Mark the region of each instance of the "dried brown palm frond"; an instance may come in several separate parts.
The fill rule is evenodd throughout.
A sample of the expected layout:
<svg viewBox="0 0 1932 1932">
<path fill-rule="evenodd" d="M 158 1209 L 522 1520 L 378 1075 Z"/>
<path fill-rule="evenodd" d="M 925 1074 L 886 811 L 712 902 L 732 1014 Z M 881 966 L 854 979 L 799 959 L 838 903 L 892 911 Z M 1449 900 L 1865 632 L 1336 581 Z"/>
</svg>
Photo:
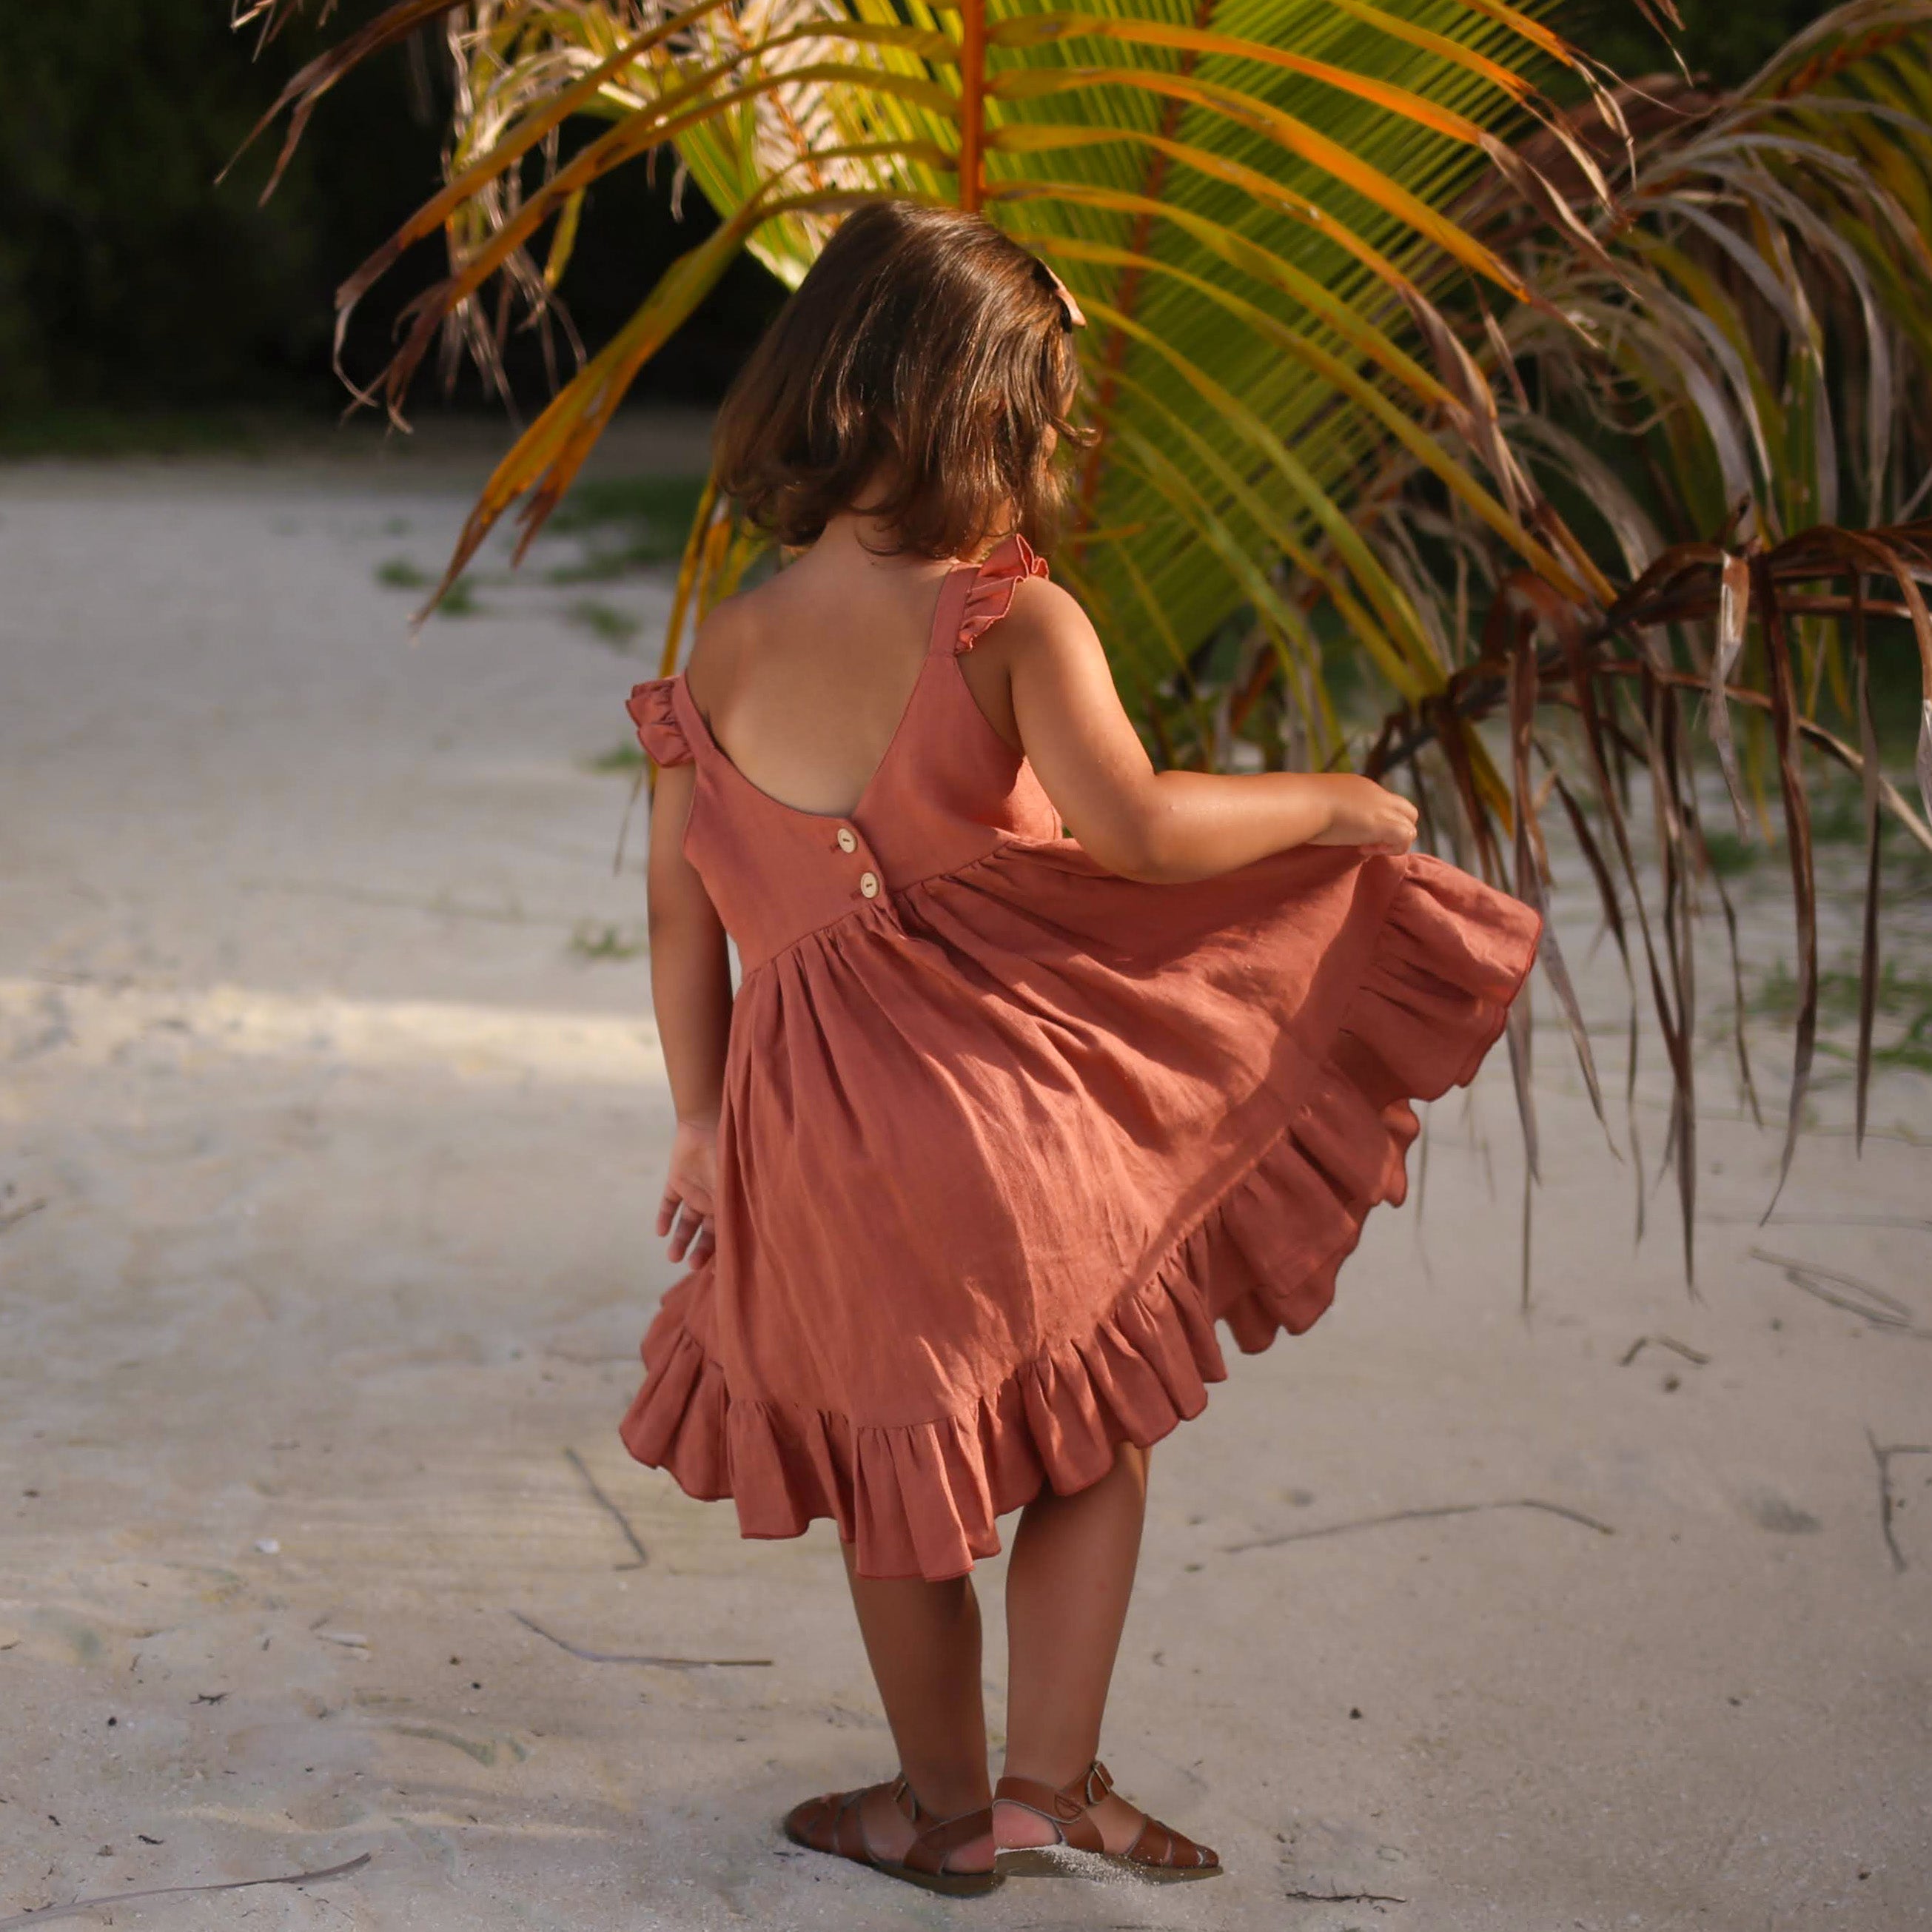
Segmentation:
<svg viewBox="0 0 1932 1932">
<path fill-rule="evenodd" d="M 1735 908 L 1708 857 L 1697 782 L 1700 744 L 1685 700 L 1703 696 L 1709 767 L 1722 779 L 1741 837 L 1782 834 L 1790 866 L 1798 966 L 1794 1055 L 1780 1176 L 1788 1173 L 1811 1071 L 1818 1012 L 1817 921 L 1805 757 L 1826 758 L 1861 776 L 1868 818 L 1856 1099 L 1858 1136 L 1866 1126 L 1880 947 L 1878 830 L 1882 812 L 1932 851 L 1925 818 L 1883 775 L 1870 697 L 1874 651 L 1914 656 L 1922 691 L 1917 789 L 1932 815 L 1932 636 L 1920 584 L 1932 576 L 1932 523 L 1911 520 L 1932 492 L 1932 13 L 1921 0 L 1868 0 L 1818 22 L 1736 98 L 1658 82 L 1623 100 L 1630 143 L 1609 206 L 1568 147 L 1533 136 L 1536 176 L 1564 195 L 1586 242 L 1501 184 L 1487 184 L 1457 214 L 1520 268 L 1548 304 L 1484 318 L 1484 363 L 1502 401 L 1498 431 L 1626 590 L 1601 602 L 1554 597 L 1399 457 L 1364 494 L 1364 528 L 1415 590 L 1454 668 L 1443 692 L 1392 710 L 1370 751 L 1370 770 L 1410 765 L 1424 743 L 1448 793 L 1433 815 L 1460 834 L 1470 861 L 1538 903 L 1545 889 L 1538 801 L 1556 796 L 1584 854 L 1632 988 L 1630 1079 L 1634 1080 L 1637 986 L 1646 986 L 1673 1078 L 1671 1130 L 1688 1267 L 1695 1204 L 1693 919 L 1702 899 L 1715 898 L 1731 938 L 1741 1084 L 1757 1106 L 1744 1034 Z M 1654 871 L 1639 863 L 1620 781 L 1647 772 L 1657 851 Z M 1550 974 L 1597 1098 L 1581 1018 L 1554 951 Z M 1510 770 L 1496 772 L 1475 724 L 1490 716 L 1508 722 Z M 1612 174 L 1621 158 L 1600 134 L 1579 128 L 1574 140 Z M 1822 703 L 1858 719 L 1854 746 L 1820 721 Z"/>
<path fill-rule="evenodd" d="M 1539 800 L 1556 795 L 1592 875 L 1633 994 L 1631 1078 L 1635 1072 L 1635 974 L 1630 923 L 1673 1079 L 1669 1142 L 1680 1193 L 1687 1273 L 1691 1267 L 1695 1199 L 1695 982 L 1690 952 L 1701 890 L 1715 892 L 1736 946 L 1736 916 L 1706 842 L 1687 698 L 1704 696 L 1714 722 L 1736 704 L 1765 722 L 1774 747 L 1798 931 L 1798 985 L 1794 1065 L 1780 1172 L 1789 1173 L 1811 1068 L 1817 1016 L 1817 920 L 1808 791 L 1800 754 L 1809 749 L 1858 777 L 1864 794 L 1867 860 L 1856 1077 L 1858 1135 L 1864 1132 L 1878 957 L 1878 839 L 1881 812 L 1892 817 L 1931 856 L 1932 826 L 1882 772 L 1869 677 L 1873 619 L 1904 620 L 1932 684 L 1932 625 L 1918 581 L 1932 578 L 1932 519 L 1872 531 L 1818 527 L 1773 544 L 1682 544 L 1666 549 L 1606 610 L 1591 616 L 1550 597 L 1544 585 L 1520 573 L 1503 580 L 1490 602 L 1481 646 L 1428 707 L 1392 712 L 1370 750 L 1364 769 L 1389 779 L 1432 750 L 1449 774 L 1452 794 L 1432 814 L 1454 814 L 1473 847 L 1472 862 L 1546 911 L 1549 868 Z M 1802 621 L 1845 623 L 1852 643 L 1860 744 L 1850 746 L 1802 710 L 1795 628 Z M 1468 754 L 1475 724 L 1492 716 L 1506 720 L 1511 759 L 1508 814 L 1488 807 Z M 1648 772 L 1661 906 L 1654 916 L 1619 767 Z M 1603 1107 L 1590 1048 L 1558 949 L 1545 956 L 1600 1115 Z M 1708 628 L 1720 641 L 1700 669 L 1669 648 L 1673 630 Z M 1746 634 L 1754 632 L 1765 668 L 1762 686 L 1731 682 Z M 1739 1077 L 1756 1106 L 1738 985 Z M 1872 594 L 1873 579 L 1888 580 L 1889 594 Z M 1533 1145 L 1533 1115 L 1519 1086 Z"/>
</svg>

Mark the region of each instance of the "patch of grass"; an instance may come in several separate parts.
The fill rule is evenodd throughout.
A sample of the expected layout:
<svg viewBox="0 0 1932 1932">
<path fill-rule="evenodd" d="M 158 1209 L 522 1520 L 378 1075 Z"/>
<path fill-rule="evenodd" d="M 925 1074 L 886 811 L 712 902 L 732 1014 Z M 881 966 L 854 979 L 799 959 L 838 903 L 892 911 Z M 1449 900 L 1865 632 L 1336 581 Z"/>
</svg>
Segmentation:
<svg viewBox="0 0 1932 1932">
<path fill-rule="evenodd" d="M 1887 1040 L 1875 1036 L 1872 1055 L 1874 1067 L 1904 1068 L 1932 1073 L 1932 976 L 1900 971 L 1894 962 L 1883 962 L 1875 988 L 1874 1011 L 1880 1022 L 1903 1022 L 1903 1030 Z M 1819 1015 L 1822 1028 L 1856 1028 L 1858 1006 L 1859 975 L 1852 969 L 1829 969 L 1820 974 Z M 1781 961 L 1760 980 L 1748 1002 L 1752 1010 L 1789 1022 L 1798 1008 L 1796 981 Z M 1821 1040 L 1818 1051 L 1835 1058 L 1848 1059 L 1856 1052 L 1853 1046 Z"/>
<path fill-rule="evenodd" d="M 1900 620 L 1876 619 L 1870 624 L 1870 682 L 1874 722 L 1880 740 L 1882 758 L 1894 782 L 1911 768 L 1918 733 L 1922 692 L 1918 656 L 1909 624 Z M 1855 746 L 1859 741 L 1858 720 L 1839 703 L 1840 691 L 1828 677 L 1820 688 L 1820 720 Z M 1844 695 L 1850 696 L 1852 652 L 1847 625 L 1841 646 L 1846 668 Z M 1895 596 L 1895 590 L 1882 587 L 1880 595 Z"/>
<path fill-rule="evenodd" d="M 576 562 L 555 566 L 548 573 L 551 582 L 566 584 L 610 581 L 641 568 L 676 562 L 680 556 L 704 488 L 702 477 L 642 476 L 600 479 L 580 484 L 551 518 L 548 528 L 560 534 L 575 534 L 584 540 L 583 554 Z"/>
<path fill-rule="evenodd" d="M 706 480 L 701 476 L 649 476 L 595 479 L 578 482 L 551 518 L 549 527 L 560 533 L 578 532 L 616 523 L 640 522 L 675 527 L 680 545 L 695 512 Z"/>
<path fill-rule="evenodd" d="M 1874 1039 L 1870 1061 L 1874 1070 L 1903 1070 L 1932 1075 L 1932 1010 L 1920 1014 L 1902 1036 L 1886 1042 Z M 1817 1046 L 1819 1055 L 1856 1065 L 1856 1048 L 1851 1044 L 1821 1040 Z"/>
<path fill-rule="evenodd" d="M 580 922 L 568 941 L 568 950 L 573 955 L 587 962 L 626 961 L 642 956 L 647 950 L 647 941 L 641 932 L 610 924 L 598 925 L 589 921 Z"/>
<path fill-rule="evenodd" d="M 1862 788 L 1857 780 L 1840 771 L 1816 772 L 1810 772 L 1807 790 L 1814 848 L 1837 847 L 1862 849 L 1867 833 Z M 1756 831 L 1747 839 L 1729 828 L 1730 812 L 1720 807 L 1726 826 L 1707 828 L 1706 842 L 1714 871 L 1726 878 L 1749 872 L 1773 853 L 1784 849 L 1783 801 L 1774 790 L 1768 801 L 1773 830 L 1769 842 Z M 1880 830 L 1885 850 L 1895 853 L 1900 848 L 1899 829 L 1888 812 L 1880 810 Z"/>
<path fill-rule="evenodd" d="M 1886 1016 L 1932 1013 L 1932 977 L 1900 972 L 1895 962 L 1882 962 L 1875 992 L 1875 1011 Z M 1820 1017 L 1822 1024 L 1854 1024 L 1858 1010 L 1858 975 L 1855 969 L 1846 968 L 1822 970 L 1819 983 Z M 1782 1018 L 1791 1018 L 1796 1011 L 1797 990 L 1795 980 L 1784 962 L 1778 961 L 1762 979 L 1750 1001 L 1754 1009 Z"/>
<path fill-rule="evenodd" d="M 404 591 L 421 591 L 431 587 L 436 580 L 406 557 L 398 556 L 384 560 L 374 571 L 375 580 L 383 587 Z M 468 578 L 460 578 L 443 596 L 431 614 L 452 618 L 461 618 L 481 614 L 485 608 L 478 602 L 472 586 Z"/>
<path fill-rule="evenodd" d="M 1905 1069 L 1932 1075 L 1932 1013 L 1921 1014 L 1904 1038 L 1881 1046 L 1875 1043 L 1872 1056 L 1874 1066 Z"/>
<path fill-rule="evenodd" d="M 617 652 L 626 651 L 641 628 L 641 621 L 633 615 L 595 598 L 584 598 L 574 602 L 565 614 L 568 622 L 586 631 Z"/>
<path fill-rule="evenodd" d="M 640 568 L 676 561 L 682 554 L 681 544 L 673 545 L 649 536 L 619 548 L 587 549 L 575 562 L 553 566 L 545 573 L 547 581 L 561 586 L 609 582 L 628 576 Z"/>
<path fill-rule="evenodd" d="M 1810 798 L 1812 838 L 1814 844 L 1864 844 L 1866 836 L 1862 789 L 1856 784 L 1843 780 L 1813 788 Z"/>
<path fill-rule="evenodd" d="M 1756 867 L 1766 855 L 1767 848 L 1761 838 L 1744 838 L 1733 831 L 1716 830 L 1707 831 L 1706 842 L 1712 870 L 1720 877 L 1727 878 L 1745 874 Z"/>
<path fill-rule="evenodd" d="M 610 581 L 646 568 L 676 562 L 682 558 L 687 531 L 684 526 L 650 526 L 639 529 L 628 542 L 618 545 L 587 545 L 577 562 L 553 566 L 546 574 L 549 582 L 561 584 Z"/>
<path fill-rule="evenodd" d="M 584 761 L 584 769 L 596 774 L 634 774 L 646 762 L 640 746 L 634 742 L 620 743 L 607 752 Z"/>
</svg>

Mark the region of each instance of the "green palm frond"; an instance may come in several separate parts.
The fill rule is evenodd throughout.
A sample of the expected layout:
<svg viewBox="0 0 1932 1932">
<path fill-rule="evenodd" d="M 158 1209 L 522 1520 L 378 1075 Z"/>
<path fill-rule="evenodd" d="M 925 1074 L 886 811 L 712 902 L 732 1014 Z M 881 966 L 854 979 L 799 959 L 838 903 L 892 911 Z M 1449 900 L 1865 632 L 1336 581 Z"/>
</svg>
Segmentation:
<svg viewBox="0 0 1932 1932">
<path fill-rule="evenodd" d="M 1171 638 L 1186 652 L 1237 614 L 1261 608 L 1290 653 L 1315 654 L 1304 610 L 1270 586 L 1298 560 L 1325 583 L 1348 633 L 1406 696 L 1438 688 L 1449 669 L 1407 586 L 1354 530 L 1359 490 L 1392 438 L 1531 569 L 1572 598 L 1608 591 L 1588 556 L 1534 528 L 1528 482 L 1494 431 L 1497 406 L 1442 309 L 1478 284 L 1509 306 L 1533 300 L 1516 268 L 1448 212 L 1486 174 L 1526 170 L 1509 144 L 1541 112 L 1534 76 L 1576 58 L 1545 24 L 1492 0 L 1106 0 L 1074 10 L 1024 0 L 706 0 L 679 9 L 620 0 L 474 0 L 440 10 L 410 0 L 394 16 L 445 15 L 460 78 L 449 184 L 344 285 L 346 310 L 415 242 L 444 232 L 451 272 L 415 305 L 398 356 L 376 388 L 394 410 L 439 336 L 492 368 L 502 305 L 544 316 L 587 189 L 612 170 L 656 155 L 686 171 L 727 226 L 675 264 L 629 324 L 566 385 L 493 478 L 452 566 L 452 579 L 498 516 L 524 496 L 526 530 L 542 523 L 630 380 L 743 248 L 796 282 L 842 209 L 886 194 L 976 206 L 1054 264 L 1095 320 L 1082 344 L 1098 440 L 1080 470 L 1064 567 L 1109 638 L 1129 704 L 1144 715 L 1178 675 Z M 559 166 L 557 130 L 589 116 L 604 130 Z M 338 70 L 323 68 L 292 83 L 288 104 L 298 116 Z M 1332 733 L 1331 708 L 1311 698 L 1310 723 Z"/>
<path fill-rule="evenodd" d="M 1550 884 L 1540 817 L 1556 802 L 1588 863 L 1632 991 L 1648 990 L 1669 1058 L 1688 1269 L 1696 1173 L 1691 919 L 1707 886 L 1736 925 L 1703 831 L 1689 702 L 1698 692 L 1741 830 L 1772 830 L 1774 787 L 1797 910 L 1799 993 L 1786 1163 L 1807 1088 L 1819 982 L 1805 757 L 1845 764 L 1864 787 L 1868 858 L 1857 1097 L 1862 1132 L 1877 969 L 1880 816 L 1932 850 L 1932 830 L 1884 773 L 1869 700 L 1875 633 L 1920 658 L 1925 700 L 1918 788 L 1932 813 L 1932 0 L 1852 0 L 1806 31 L 1738 94 L 1712 98 L 1678 79 L 1616 90 L 1539 14 L 1495 0 L 400 0 L 290 83 L 290 138 L 354 62 L 440 20 L 458 77 L 447 184 L 343 286 L 345 314 L 410 248 L 441 235 L 448 272 L 411 305 L 396 356 L 366 393 L 398 411 L 425 358 L 469 353 L 492 376 L 510 327 L 566 328 L 556 300 L 586 195 L 617 168 L 662 166 L 705 196 L 722 225 L 670 266 L 627 323 L 562 384 L 485 486 L 437 595 L 520 501 L 526 544 L 571 483 L 636 375 L 744 253 L 795 285 L 844 212 L 888 194 L 976 207 L 1054 265 L 1090 318 L 1078 341 L 1092 425 L 1056 568 L 1095 615 L 1129 706 L 1166 762 L 1354 762 L 1414 786 L 1441 842 L 1540 906 Z M 664 652 L 672 668 L 695 617 L 736 584 L 760 543 L 710 491 L 690 537 Z M 1542 958 L 1601 1114 L 1589 1040 L 1552 929 Z M 1651 774 L 1657 857 L 1640 862 L 1620 775 L 1634 764 Z M 1534 1166 L 1526 1017 L 1517 1015 L 1512 1058 Z M 302 0 L 256 0 L 244 13 L 272 32 Z M 1851 744 L 1824 723 L 1823 698 L 1858 721 Z M 1540 91 L 1561 80 L 1585 110 L 1559 112 Z M 1339 665 L 1357 672 L 1352 713 L 1333 688 Z M 1740 1020 L 1740 1076 L 1756 1105 Z"/>
</svg>

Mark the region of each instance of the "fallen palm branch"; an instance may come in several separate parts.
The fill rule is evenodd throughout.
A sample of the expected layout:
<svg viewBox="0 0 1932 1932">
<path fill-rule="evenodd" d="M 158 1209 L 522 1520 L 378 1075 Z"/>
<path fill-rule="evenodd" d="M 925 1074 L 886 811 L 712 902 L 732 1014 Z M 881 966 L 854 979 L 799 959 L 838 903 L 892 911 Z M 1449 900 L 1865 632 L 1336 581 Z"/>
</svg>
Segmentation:
<svg viewBox="0 0 1932 1932">
<path fill-rule="evenodd" d="M 557 1636 L 520 1612 L 512 1610 L 508 1613 L 520 1625 L 578 1660 L 593 1664 L 633 1665 L 677 1671 L 771 1667 L 772 1658 L 700 1658 L 657 1654 L 607 1653 L 591 1650 Z"/>
<path fill-rule="evenodd" d="M 321 1870 L 240 1880 L 147 1888 L 76 1900 L 64 1905 L 52 1905 L 0 1918 L 0 1932 L 9 1932 L 135 1902 L 166 1896 L 218 1893 L 272 1886 L 297 1886 L 321 1882 L 347 1876 L 368 1865 L 374 1855 L 366 1852 L 350 1860 Z"/>
<path fill-rule="evenodd" d="M 1615 1535 L 1615 1528 L 1569 1506 L 1535 1498 L 1519 1498 L 1416 1508 L 1246 1540 L 1224 1546 L 1224 1553 L 1238 1554 L 1409 1522 L 1438 1520 L 1497 1511 L 1522 1510 L 1553 1515 L 1603 1535 Z"/>
<path fill-rule="evenodd" d="M 1932 1444 L 1880 1444 L 1868 1428 L 1867 1438 L 1876 1467 L 1879 1487 L 1880 1526 L 1882 1538 L 1895 1573 L 1903 1573 L 1910 1565 L 1896 1536 L 1894 1522 L 1897 1514 L 1904 1505 L 1894 1489 L 1891 1466 L 1894 1458 L 1908 1456 L 1932 1455 Z"/>
</svg>

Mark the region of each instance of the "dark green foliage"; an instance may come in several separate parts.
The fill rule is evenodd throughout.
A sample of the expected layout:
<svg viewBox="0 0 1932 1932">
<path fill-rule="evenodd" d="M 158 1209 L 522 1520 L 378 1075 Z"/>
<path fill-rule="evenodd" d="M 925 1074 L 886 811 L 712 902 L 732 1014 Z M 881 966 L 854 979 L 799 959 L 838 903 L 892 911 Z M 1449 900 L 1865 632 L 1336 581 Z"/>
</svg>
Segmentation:
<svg viewBox="0 0 1932 1932">
<path fill-rule="evenodd" d="M 276 430 L 288 427 L 282 408 L 266 412 L 212 407 L 195 410 L 154 406 L 142 398 L 120 406 L 97 402 L 72 406 L 47 400 L 33 365 L 23 360 L 19 368 L 0 367 L 0 460 L 46 455 L 176 457 L 199 455 L 261 455 L 270 447 Z"/>
<path fill-rule="evenodd" d="M 327 368 L 332 284 L 361 247 L 434 187 L 439 132 L 428 117 L 412 118 L 400 66 L 355 76 L 271 208 L 256 208 L 260 166 L 217 189 L 212 181 L 311 38 L 296 32 L 251 66 L 252 41 L 230 31 L 225 0 L 62 0 L 58 6 L 0 9 L 0 55 L 8 94 L 0 146 L 0 408 L 28 420 L 61 410 L 86 440 L 88 409 L 140 410 L 331 398 Z"/>
<path fill-rule="evenodd" d="M 332 410 L 341 398 L 328 367 L 332 290 L 435 186 L 444 118 L 441 50 L 433 40 L 349 74 L 318 112 L 282 186 L 265 209 L 255 205 L 280 130 L 218 188 L 213 178 L 295 67 L 376 10 L 376 0 L 347 0 L 325 30 L 298 20 L 256 59 L 254 34 L 231 31 L 224 0 L 62 0 L 58 6 L 0 8 L 0 52 L 9 94 L 0 140 L 0 454 L 134 448 L 164 454 L 245 444 L 272 426 L 233 416 L 238 406 Z M 638 166 L 602 186 L 586 212 L 567 289 L 586 341 L 605 340 L 671 256 L 694 244 L 713 225 L 700 195 L 687 194 L 683 221 L 673 220 L 666 181 Z M 746 260 L 646 372 L 640 395 L 715 400 L 782 293 L 770 275 Z M 1691 65 L 1727 82 L 1743 78 L 1784 38 L 1823 10 L 1815 0 L 1768 0 L 1748 9 L 1690 0 L 1683 45 Z M 1664 64 L 1660 44 L 1630 0 L 1574 0 L 1556 13 L 1558 25 L 1617 68 L 1636 74 Z M 422 249 L 352 325 L 345 360 L 365 376 L 385 359 L 394 314 L 441 266 L 434 244 Z M 533 341 L 514 346 L 512 381 L 526 408 L 541 400 L 547 380 Z M 466 374 L 458 398 L 478 400 Z"/>
<path fill-rule="evenodd" d="M 275 128 L 218 188 L 214 180 L 290 73 L 380 9 L 376 0 L 346 0 L 323 28 L 298 20 L 256 58 L 256 36 L 230 28 L 228 0 L 62 0 L 52 7 L 0 6 L 0 62 L 8 95 L 0 136 L 0 453 L 136 448 L 168 453 L 248 441 L 251 426 L 230 416 L 250 406 L 334 412 L 344 398 L 329 367 L 334 286 L 436 187 L 446 111 L 441 44 L 433 40 L 350 74 L 322 105 L 272 201 L 256 205 L 282 136 Z M 695 244 L 715 224 L 701 196 L 688 194 L 682 223 L 671 217 L 666 171 L 634 168 L 604 186 L 586 211 L 568 290 L 583 335 L 593 346 L 608 337 L 673 256 Z M 656 363 L 642 394 L 715 400 L 772 308 L 778 285 L 747 260 Z M 440 242 L 419 248 L 352 326 L 344 362 L 364 378 L 386 358 L 395 312 L 444 266 Z M 533 338 L 512 346 L 512 385 L 526 410 L 543 400 L 547 376 Z M 466 370 L 458 400 L 480 400 Z"/>
<path fill-rule="evenodd" d="M 1678 0 L 1684 28 L 1675 38 L 1690 72 L 1720 87 L 1735 87 L 1748 80 L 1780 46 L 1830 9 L 1826 0 L 1754 0 L 1749 4 L 1731 4 L 1731 0 Z M 1573 0 L 1554 14 L 1552 22 L 1598 58 L 1629 79 L 1675 68 L 1666 42 L 1645 20 L 1634 0 Z"/>
</svg>

